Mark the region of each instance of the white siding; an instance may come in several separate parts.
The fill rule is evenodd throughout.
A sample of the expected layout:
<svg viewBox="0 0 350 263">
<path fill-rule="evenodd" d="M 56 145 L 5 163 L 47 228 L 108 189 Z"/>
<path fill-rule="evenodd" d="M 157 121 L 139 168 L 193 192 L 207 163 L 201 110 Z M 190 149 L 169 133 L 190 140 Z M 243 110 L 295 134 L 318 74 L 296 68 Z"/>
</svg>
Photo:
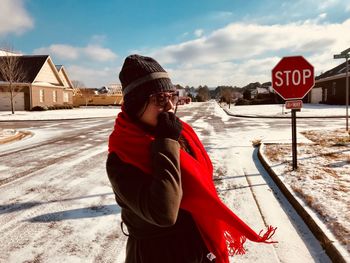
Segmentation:
<svg viewBox="0 0 350 263">
<path fill-rule="evenodd" d="M 65 87 L 70 87 L 66 78 L 62 70 L 60 70 L 59 73 L 59 75 Z"/>
<path fill-rule="evenodd" d="M 53 70 L 49 64 L 47 60 L 38 74 L 35 80 L 36 82 L 40 82 L 49 83 L 56 85 L 61 85 L 58 79 L 54 73 Z"/>
</svg>

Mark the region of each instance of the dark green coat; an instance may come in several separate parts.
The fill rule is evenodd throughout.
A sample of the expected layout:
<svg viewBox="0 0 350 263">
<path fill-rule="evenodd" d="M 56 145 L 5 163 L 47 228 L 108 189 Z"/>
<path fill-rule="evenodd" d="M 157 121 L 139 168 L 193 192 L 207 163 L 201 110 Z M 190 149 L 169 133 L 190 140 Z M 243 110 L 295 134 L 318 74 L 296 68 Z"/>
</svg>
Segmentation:
<svg viewBox="0 0 350 263">
<path fill-rule="evenodd" d="M 208 251 L 190 214 L 180 208 L 180 204 L 182 196 L 181 178 L 179 158 L 179 152 L 180 146 L 178 142 L 171 139 L 166 138 L 164 139 L 157 139 L 153 142 L 150 154 L 152 159 L 153 171 L 152 175 L 146 174 L 137 168 L 121 161 L 115 153 L 110 153 L 107 160 L 107 173 L 115 194 L 117 202 L 121 208 L 121 216 L 129 234 L 127 244 L 126 259 L 126 263 L 164 263 L 209 262 L 207 258 Z"/>
</svg>

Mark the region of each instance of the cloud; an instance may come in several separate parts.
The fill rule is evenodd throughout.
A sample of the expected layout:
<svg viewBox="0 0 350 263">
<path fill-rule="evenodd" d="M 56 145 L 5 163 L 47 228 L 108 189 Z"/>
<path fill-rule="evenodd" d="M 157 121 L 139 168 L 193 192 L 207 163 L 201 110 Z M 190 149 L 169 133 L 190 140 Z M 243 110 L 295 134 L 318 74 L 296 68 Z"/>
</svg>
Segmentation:
<svg viewBox="0 0 350 263">
<path fill-rule="evenodd" d="M 319 9 L 322 10 L 326 10 L 338 4 L 339 4 L 340 1 L 338 0 L 323 0 L 325 1 L 320 1 L 319 4 Z"/>
<path fill-rule="evenodd" d="M 93 60 L 104 62 L 105 61 L 114 60 L 117 56 L 116 54 L 109 49 L 100 47 L 101 46 L 95 45 L 88 45 L 88 46 L 82 49 L 83 53 L 88 57 Z"/>
<path fill-rule="evenodd" d="M 197 37 L 201 37 L 203 35 L 204 31 L 203 29 L 197 29 L 196 31 L 195 29 L 194 35 Z"/>
<path fill-rule="evenodd" d="M 112 51 L 110 49 L 104 48 L 96 44 L 90 44 L 85 47 L 75 47 L 70 45 L 60 44 L 53 44 L 48 47 L 44 47 L 36 49 L 32 52 L 35 54 L 48 54 L 57 58 L 66 60 L 89 59 L 87 60 L 97 61 L 101 62 L 112 61 L 117 58 L 117 55 Z"/>
<path fill-rule="evenodd" d="M 47 54 L 55 56 L 59 58 L 64 59 L 73 60 L 78 59 L 79 55 L 79 48 L 74 47 L 69 45 L 59 44 L 53 44 L 48 47 L 44 47 L 36 49 L 32 52 L 35 54 Z"/>
<path fill-rule="evenodd" d="M 85 66 L 77 65 L 69 65 L 65 66 L 70 79 L 73 80 L 77 80 L 83 82 L 87 87 L 92 88 L 98 88 L 104 85 L 107 85 L 111 83 L 118 83 L 117 78 L 118 80 L 117 69 L 115 68 L 90 68 Z"/>
<path fill-rule="evenodd" d="M 24 7 L 24 0 L 1 0 L 0 17 L 0 36 L 12 33 L 19 35 L 34 27 L 34 22 L 31 16 L 27 12 Z"/>
<path fill-rule="evenodd" d="M 314 65 L 316 72 L 326 71 L 332 65 L 340 64 L 333 60 L 333 55 L 347 48 L 350 42 L 348 31 L 350 27 L 350 19 L 340 23 L 326 24 L 317 19 L 287 24 L 279 24 L 267 25 L 244 23 L 233 23 L 200 38 L 175 45 L 170 45 L 149 53 L 161 62 L 167 65 L 173 73 L 174 81 L 181 84 L 217 86 L 218 85 L 245 85 L 251 81 L 266 81 L 270 79 L 271 70 L 281 57 L 293 55 L 302 55 Z M 321 13 L 320 18 L 325 17 Z"/>
</svg>

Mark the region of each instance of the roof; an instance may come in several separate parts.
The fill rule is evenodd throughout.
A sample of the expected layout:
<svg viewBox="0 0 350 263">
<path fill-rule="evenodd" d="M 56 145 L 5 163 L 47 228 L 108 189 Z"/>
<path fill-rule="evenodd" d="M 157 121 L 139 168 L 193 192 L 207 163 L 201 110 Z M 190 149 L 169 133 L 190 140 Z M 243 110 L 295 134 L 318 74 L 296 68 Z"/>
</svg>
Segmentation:
<svg viewBox="0 0 350 263">
<path fill-rule="evenodd" d="M 346 62 L 343 63 L 323 73 L 315 78 L 317 80 L 325 79 L 326 78 L 330 78 L 339 75 L 344 75 L 346 72 Z M 348 59 L 348 66 L 350 72 L 350 62 Z"/>
<path fill-rule="evenodd" d="M 19 65 L 21 66 L 25 73 L 25 78 L 20 82 L 28 83 L 32 83 L 35 79 L 46 61 L 48 59 L 49 55 L 25 55 L 21 56 L 18 56 L 19 61 Z M 4 81 L 3 77 L 0 72 L 0 81 L 2 80 Z M 4 57 L 0 56 L 0 64 Z"/>
<path fill-rule="evenodd" d="M 55 66 L 58 72 L 59 71 L 62 69 L 63 65 L 55 65 Z"/>
<path fill-rule="evenodd" d="M 72 82 L 71 82 L 70 78 L 69 78 L 64 66 L 62 65 L 55 65 L 56 69 L 58 72 L 62 80 L 62 77 L 64 81 L 64 85 L 68 84 L 68 88 L 72 88 L 73 86 Z"/>
</svg>

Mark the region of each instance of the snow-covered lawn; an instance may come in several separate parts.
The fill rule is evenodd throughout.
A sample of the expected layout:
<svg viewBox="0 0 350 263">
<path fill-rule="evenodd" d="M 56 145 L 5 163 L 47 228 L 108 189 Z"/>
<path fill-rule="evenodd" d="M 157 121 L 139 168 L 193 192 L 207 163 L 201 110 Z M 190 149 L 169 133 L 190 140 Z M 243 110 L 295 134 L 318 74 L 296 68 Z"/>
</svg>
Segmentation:
<svg viewBox="0 0 350 263">
<path fill-rule="evenodd" d="M 313 130 L 302 132 L 305 137 L 313 142 L 309 144 L 305 143 L 298 144 L 297 156 L 298 162 L 298 170 L 292 171 L 292 165 L 291 144 L 266 144 L 264 148 L 264 154 L 268 159 L 274 170 L 284 182 L 290 186 L 296 194 L 300 196 L 321 218 L 323 222 L 331 231 L 342 244 L 350 253 L 350 197 L 349 193 L 350 189 L 350 135 L 343 129 L 330 130 Z"/>
<path fill-rule="evenodd" d="M 284 104 L 255 105 L 230 106 L 229 109 L 228 105 L 222 104 L 221 106 L 227 109 L 230 113 L 238 115 L 258 116 L 281 117 L 291 117 L 291 110 L 285 109 Z M 296 113 L 297 117 L 318 117 L 341 116 L 346 116 L 346 106 L 342 105 L 336 105 L 314 104 L 303 104 L 302 109 Z"/>
<path fill-rule="evenodd" d="M 107 107 L 84 107 L 78 108 L 57 110 L 37 111 L 15 111 L 15 114 L 13 114 L 9 111 L 0 111 L 0 121 L 25 120 L 44 120 L 67 119 L 84 118 L 105 117 L 109 117 L 116 116 L 116 113 L 120 110 L 120 106 L 113 106 Z"/>
</svg>

